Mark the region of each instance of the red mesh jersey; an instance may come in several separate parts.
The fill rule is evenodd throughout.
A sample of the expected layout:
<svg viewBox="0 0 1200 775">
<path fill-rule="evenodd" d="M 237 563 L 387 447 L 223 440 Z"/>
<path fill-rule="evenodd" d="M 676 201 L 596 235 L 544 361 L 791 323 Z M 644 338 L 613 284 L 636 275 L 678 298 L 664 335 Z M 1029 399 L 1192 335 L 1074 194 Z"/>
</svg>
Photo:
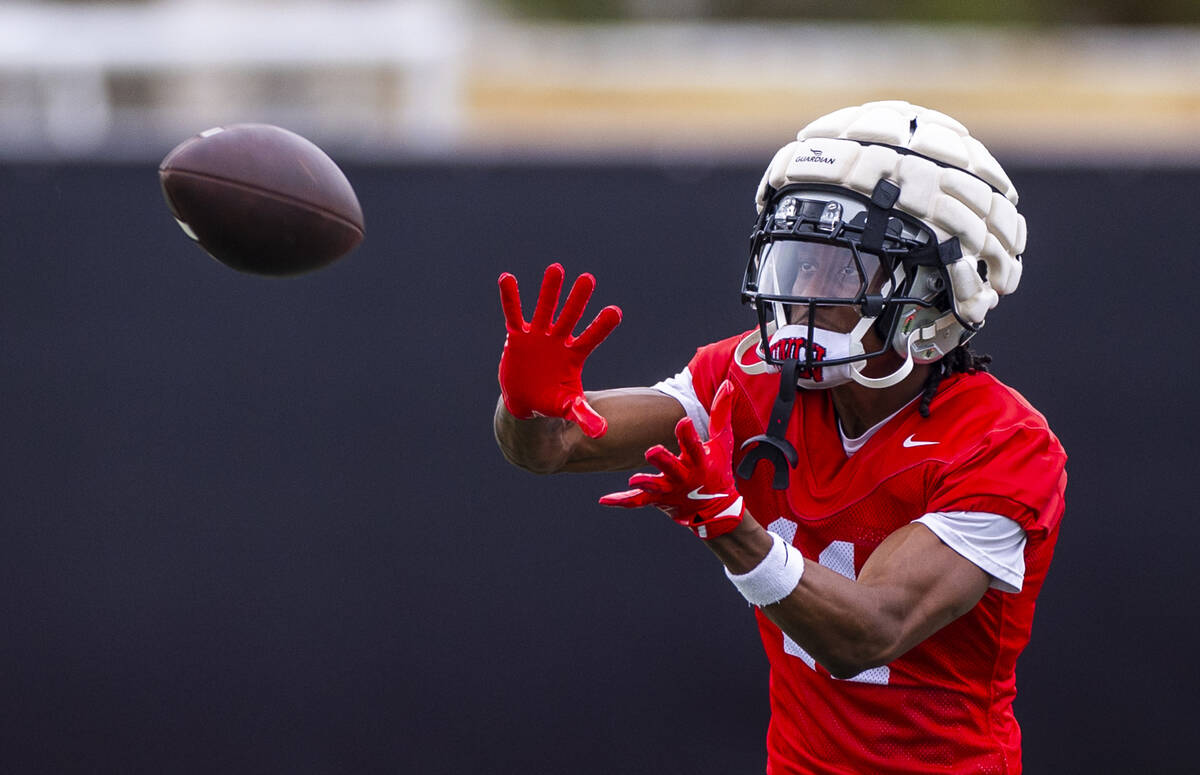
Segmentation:
<svg viewBox="0 0 1200 775">
<path fill-rule="evenodd" d="M 770 695 L 772 714 L 768 735 L 768 773 L 1021 773 L 1020 730 L 1012 712 L 1017 658 L 1029 640 L 1035 603 L 1051 559 L 1064 506 L 1066 453 L 1041 416 L 1019 394 L 985 373 L 949 376 L 941 383 L 929 418 L 921 418 L 915 401 L 880 429 L 849 459 L 843 449 L 829 392 L 799 390 L 786 436 L 800 455 L 786 491 L 771 489 L 772 466 L 761 461 L 751 479 L 738 481 L 748 509 L 760 523 L 789 540 L 807 557 L 853 578 L 874 549 L 893 531 L 932 511 L 992 512 L 1016 520 L 1027 531 L 1025 584 L 1018 595 L 990 589 L 973 609 L 887 666 L 875 668 L 846 681 L 835 679 L 758 611 L 758 625 L 771 666 Z M 733 362 L 739 336 L 701 348 L 689 364 L 697 397 L 708 407 L 724 378 L 735 383 L 733 426 L 737 449 L 746 438 L 763 433 L 778 391 L 779 373 L 750 375 Z M 907 438 L 936 444 L 905 446 Z M 758 360 L 752 351 L 742 361 Z"/>
</svg>

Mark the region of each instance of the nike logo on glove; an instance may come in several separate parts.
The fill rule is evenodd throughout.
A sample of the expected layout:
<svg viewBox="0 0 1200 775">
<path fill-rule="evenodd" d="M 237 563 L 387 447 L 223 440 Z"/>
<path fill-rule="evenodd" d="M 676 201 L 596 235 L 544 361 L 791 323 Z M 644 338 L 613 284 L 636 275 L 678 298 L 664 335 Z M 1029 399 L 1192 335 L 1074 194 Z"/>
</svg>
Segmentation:
<svg viewBox="0 0 1200 775">
<path fill-rule="evenodd" d="M 939 444 L 941 442 L 935 441 L 919 441 L 914 439 L 915 434 L 912 434 L 903 441 L 903 447 L 908 448 L 922 446 Z"/>
<path fill-rule="evenodd" d="M 701 493 L 701 487 L 698 487 L 687 493 L 687 498 L 694 500 L 706 500 L 727 497 L 727 493 L 709 494 Z"/>
</svg>

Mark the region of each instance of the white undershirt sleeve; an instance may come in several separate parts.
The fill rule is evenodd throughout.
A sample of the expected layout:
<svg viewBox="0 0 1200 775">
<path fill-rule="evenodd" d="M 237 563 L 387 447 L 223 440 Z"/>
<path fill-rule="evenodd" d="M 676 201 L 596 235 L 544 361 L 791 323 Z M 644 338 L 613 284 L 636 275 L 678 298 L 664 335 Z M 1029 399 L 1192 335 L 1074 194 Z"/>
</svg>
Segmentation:
<svg viewBox="0 0 1200 775">
<path fill-rule="evenodd" d="M 699 399 L 694 389 L 690 370 L 685 368 L 675 376 L 659 382 L 651 387 L 656 390 L 674 398 L 682 405 L 688 417 L 692 419 L 695 428 L 701 440 L 707 441 L 709 437 L 709 417 L 708 410 Z"/>
<path fill-rule="evenodd" d="M 989 513 L 961 512 L 934 512 L 926 514 L 915 521 L 925 525 L 947 545 L 992 576 L 990 586 L 1009 593 L 1021 592 L 1025 569 L 1024 550 L 1027 538 L 1023 529 L 1015 520 Z"/>
</svg>

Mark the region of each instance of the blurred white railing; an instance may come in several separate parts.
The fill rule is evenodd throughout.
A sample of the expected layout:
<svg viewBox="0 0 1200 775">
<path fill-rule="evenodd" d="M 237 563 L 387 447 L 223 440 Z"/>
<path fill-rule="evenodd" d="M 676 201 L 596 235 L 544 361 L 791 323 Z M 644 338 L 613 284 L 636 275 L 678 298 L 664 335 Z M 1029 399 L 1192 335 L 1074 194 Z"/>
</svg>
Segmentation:
<svg viewBox="0 0 1200 775">
<path fill-rule="evenodd" d="M 434 151 L 454 145 L 461 122 L 461 54 L 466 27 L 460 22 L 461 6 L 448 0 L 362 0 L 340 3 L 203 2 L 198 0 L 149 4 L 45 5 L 9 4 L 0 8 L 0 153 L 43 155 L 135 154 L 160 137 L 183 137 L 216 123 L 255 120 L 293 125 L 306 132 Z"/>
</svg>

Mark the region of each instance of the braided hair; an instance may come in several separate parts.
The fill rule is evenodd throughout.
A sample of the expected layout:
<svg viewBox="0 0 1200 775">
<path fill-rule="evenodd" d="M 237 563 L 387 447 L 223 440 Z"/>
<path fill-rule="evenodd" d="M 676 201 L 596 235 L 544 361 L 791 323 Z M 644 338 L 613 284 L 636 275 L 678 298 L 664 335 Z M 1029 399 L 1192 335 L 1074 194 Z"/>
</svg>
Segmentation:
<svg viewBox="0 0 1200 775">
<path fill-rule="evenodd" d="M 956 347 L 934 365 L 926 379 L 919 408 L 920 415 L 926 418 L 930 417 L 930 405 L 942 380 L 951 374 L 958 373 L 974 374 L 978 372 L 987 372 L 992 359 L 990 355 L 974 353 L 970 348 L 970 343 L 966 342 Z"/>
</svg>

